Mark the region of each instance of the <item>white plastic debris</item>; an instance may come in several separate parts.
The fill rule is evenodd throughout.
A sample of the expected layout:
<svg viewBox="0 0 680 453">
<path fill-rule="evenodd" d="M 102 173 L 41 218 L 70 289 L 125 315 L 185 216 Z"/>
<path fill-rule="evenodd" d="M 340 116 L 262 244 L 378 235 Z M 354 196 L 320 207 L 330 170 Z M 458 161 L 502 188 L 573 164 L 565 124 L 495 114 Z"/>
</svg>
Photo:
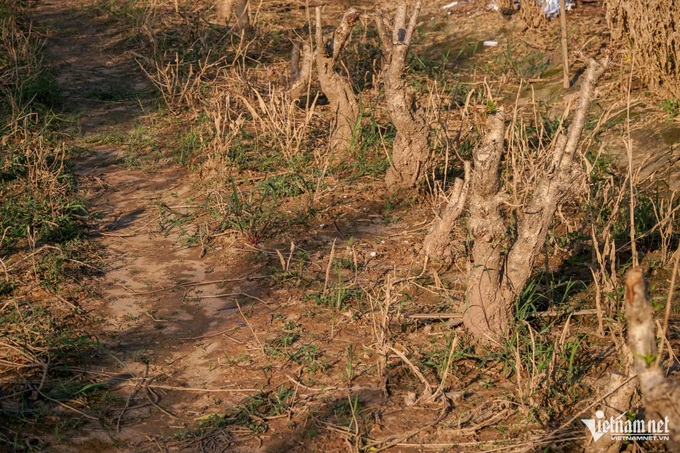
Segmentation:
<svg viewBox="0 0 680 453">
<path fill-rule="evenodd" d="M 372 257 L 376 257 L 377 255 L 377 254 L 374 250 L 372 253 L 371 251 L 369 255 Z"/>
<path fill-rule="evenodd" d="M 490 47 L 494 47 L 498 45 L 498 42 L 496 41 L 489 40 L 487 41 L 483 41 L 483 46 Z"/>
<path fill-rule="evenodd" d="M 495 11 L 499 11 L 500 8 L 496 2 L 496 0 L 492 0 L 486 7 L 486 10 Z"/>
<path fill-rule="evenodd" d="M 560 0 L 538 0 L 539 5 L 543 6 L 543 11 L 546 16 L 550 18 L 554 17 L 559 16 L 560 8 Z M 565 8 L 568 12 L 573 8 L 574 4 L 574 0 L 566 0 Z"/>
<path fill-rule="evenodd" d="M 530 0 L 536 2 L 539 6 L 543 7 L 543 12 L 547 17 L 552 18 L 559 16 L 560 6 L 560 0 Z M 486 7 L 487 10 L 499 11 L 499 7 L 496 0 L 492 0 Z M 574 6 L 575 0 L 566 0 L 565 8 L 569 12 Z M 514 5 L 520 5 L 521 2 L 518 0 L 514 0 Z"/>
<path fill-rule="evenodd" d="M 449 3 L 443 6 L 442 5 L 442 9 L 449 9 L 454 7 L 459 3 L 456 1 Z"/>
</svg>

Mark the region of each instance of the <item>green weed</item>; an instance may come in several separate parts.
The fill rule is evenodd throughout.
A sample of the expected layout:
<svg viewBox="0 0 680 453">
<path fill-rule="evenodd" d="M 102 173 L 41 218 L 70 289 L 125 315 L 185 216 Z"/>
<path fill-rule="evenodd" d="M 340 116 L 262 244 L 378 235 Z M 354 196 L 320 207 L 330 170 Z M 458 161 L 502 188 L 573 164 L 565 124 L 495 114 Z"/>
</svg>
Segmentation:
<svg viewBox="0 0 680 453">
<path fill-rule="evenodd" d="M 258 191 L 252 190 L 245 194 L 239 190 L 234 182 L 232 182 L 232 192 L 229 200 L 227 221 L 230 227 L 240 232 L 243 236 L 245 241 L 251 244 L 256 244 L 265 238 L 272 234 L 273 226 L 279 219 L 279 215 L 276 210 L 277 200 L 273 195 L 270 188 L 266 187 L 264 191 Z"/>
<path fill-rule="evenodd" d="M 666 113 L 672 117 L 676 117 L 676 116 L 680 115 L 680 99 L 672 98 L 673 99 L 668 99 L 661 102 L 660 106 Z"/>
</svg>

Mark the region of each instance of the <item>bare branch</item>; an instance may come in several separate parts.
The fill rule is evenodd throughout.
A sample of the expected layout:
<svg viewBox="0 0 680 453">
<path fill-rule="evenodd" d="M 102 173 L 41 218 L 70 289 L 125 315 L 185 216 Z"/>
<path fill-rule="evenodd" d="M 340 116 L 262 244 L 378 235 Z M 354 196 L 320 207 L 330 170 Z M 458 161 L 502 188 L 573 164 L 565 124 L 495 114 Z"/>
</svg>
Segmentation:
<svg viewBox="0 0 680 453">
<path fill-rule="evenodd" d="M 433 258 L 448 258 L 452 255 L 451 246 L 451 235 L 455 222 L 463 211 L 467 200 L 470 185 L 471 175 L 471 164 L 467 160 L 464 164 L 464 179 L 456 178 L 453 187 L 450 192 L 438 215 L 433 222 L 423 242 L 423 251 L 426 256 Z"/>
<path fill-rule="evenodd" d="M 412 13 L 410 20 L 409 25 L 407 30 L 403 41 L 406 45 L 410 45 L 416 25 L 417 25 L 417 20 L 421 6 L 421 0 L 417 0 Z"/>
<path fill-rule="evenodd" d="M 339 25 L 334 32 L 333 41 L 333 46 L 332 61 L 335 63 L 351 32 L 354 26 L 360 17 L 360 13 L 354 8 L 350 8 L 344 15 Z"/>
<path fill-rule="evenodd" d="M 235 32 L 247 31 L 251 29 L 249 17 L 249 0 L 222 0 L 217 9 L 217 17 L 220 22 L 227 23 L 233 14 L 236 20 L 233 28 Z"/>
<path fill-rule="evenodd" d="M 597 82 L 608 66 L 608 59 L 598 61 L 591 59 L 584 79 L 582 83 L 578 106 L 566 137 L 560 134 L 553 150 L 554 154 L 550 165 L 537 186 L 518 226 L 518 236 L 508 255 L 506 271 L 506 287 L 516 295 L 521 291 L 529 278 L 536 259 L 544 243 L 558 205 L 563 202 L 568 192 L 583 175 L 583 171 L 580 165 L 575 165 L 573 161 L 585 124 L 589 110 L 595 98 L 595 89 Z"/>
<path fill-rule="evenodd" d="M 653 309 L 649 301 L 646 282 L 641 269 L 637 267 L 628 272 L 626 278 L 626 317 L 628 321 L 628 343 L 634 357 L 635 367 L 639 381 L 645 409 L 645 419 L 650 420 L 664 420 L 665 426 L 670 432 L 669 451 L 678 451 L 680 447 L 680 383 L 665 378 L 655 359 L 657 354 L 655 328 Z"/>
<path fill-rule="evenodd" d="M 398 5 L 396 10 L 394 23 L 393 28 L 393 37 L 392 39 L 394 44 L 398 43 L 403 42 L 406 34 L 405 26 L 406 10 L 406 2 L 402 0 Z"/>
<path fill-rule="evenodd" d="M 393 43 L 392 39 L 387 30 L 388 30 L 389 24 L 386 18 L 382 15 L 383 14 L 379 12 L 375 14 L 374 18 L 378 32 L 382 45 L 385 49 L 387 54 L 391 54 L 393 47 Z"/>
</svg>

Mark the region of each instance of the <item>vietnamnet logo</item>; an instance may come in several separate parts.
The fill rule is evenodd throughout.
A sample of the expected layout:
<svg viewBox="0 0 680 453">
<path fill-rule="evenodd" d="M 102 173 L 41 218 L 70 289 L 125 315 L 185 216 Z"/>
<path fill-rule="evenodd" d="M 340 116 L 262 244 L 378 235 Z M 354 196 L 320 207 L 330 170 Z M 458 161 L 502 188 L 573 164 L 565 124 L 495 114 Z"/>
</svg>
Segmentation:
<svg viewBox="0 0 680 453">
<path fill-rule="evenodd" d="M 625 417 L 626 411 L 614 419 L 613 415 L 609 419 L 605 419 L 605 414 L 601 409 L 595 412 L 595 419 L 581 419 L 591 433 L 595 443 L 606 434 L 610 435 L 612 440 L 620 441 L 629 440 L 669 440 L 670 436 L 668 423 L 669 423 L 668 417 L 658 420 L 630 420 Z"/>
</svg>

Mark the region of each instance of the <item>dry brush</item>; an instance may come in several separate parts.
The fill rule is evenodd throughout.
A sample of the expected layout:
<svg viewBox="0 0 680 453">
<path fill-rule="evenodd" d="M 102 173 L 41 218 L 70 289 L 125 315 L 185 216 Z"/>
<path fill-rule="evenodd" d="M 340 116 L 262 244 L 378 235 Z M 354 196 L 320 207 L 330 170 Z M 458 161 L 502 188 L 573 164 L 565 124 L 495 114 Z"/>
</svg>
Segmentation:
<svg viewBox="0 0 680 453">
<path fill-rule="evenodd" d="M 625 47 L 629 47 L 630 64 L 638 70 L 640 76 L 650 89 L 663 95 L 680 98 L 680 36 L 677 25 L 680 20 L 680 3 L 666 0 L 606 0 L 607 20 L 613 41 Z"/>
</svg>

